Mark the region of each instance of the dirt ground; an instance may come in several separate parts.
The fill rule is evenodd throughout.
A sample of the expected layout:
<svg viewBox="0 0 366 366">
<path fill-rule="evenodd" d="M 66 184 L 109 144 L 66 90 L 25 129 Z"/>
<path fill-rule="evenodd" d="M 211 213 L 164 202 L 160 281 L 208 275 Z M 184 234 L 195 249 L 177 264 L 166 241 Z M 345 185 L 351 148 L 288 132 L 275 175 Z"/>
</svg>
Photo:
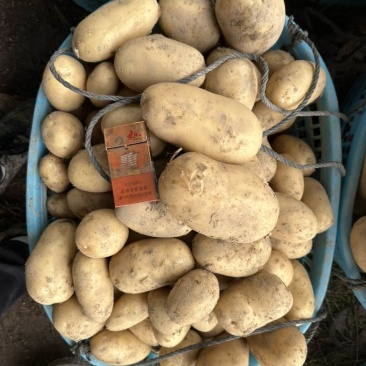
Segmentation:
<svg viewBox="0 0 366 366">
<path fill-rule="evenodd" d="M 0 118 L 22 102 L 35 98 L 40 82 L 43 70 L 50 56 L 70 32 L 70 28 L 76 25 L 88 13 L 69 0 L 22 0 L 14 1 L 2 0 L 0 6 Z M 294 15 L 297 22 L 304 29 L 308 30 L 311 38 L 317 46 L 331 73 L 341 101 L 359 73 L 366 71 L 366 7 L 357 8 L 323 5 L 314 0 L 286 0 L 287 15 Z M 308 365 L 323 366 L 321 365 L 347 366 L 360 365 L 366 361 L 366 331 L 365 310 L 359 306 L 352 293 L 338 278 L 333 275 L 324 306 L 329 315 L 327 320 L 323 322 L 309 345 Z M 0 319 L 0 366 L 45 366 L 54 359 L 71 355 L 69 348 L 54 329 L 41 307 L 32 301 L 28 296 L 24 296 L 12 309 Z M 0 233 L 9 228 L 15 228 L 16 232 L 23 233 L 25 229 L 25 192 L 26 170 L 22 169 L 5 194 L 0 199 Z M 20 109 L 17 115 L 24 127 L 23 135 L 27 135 L 31 122 L 30 113 Z"/>
</svg>

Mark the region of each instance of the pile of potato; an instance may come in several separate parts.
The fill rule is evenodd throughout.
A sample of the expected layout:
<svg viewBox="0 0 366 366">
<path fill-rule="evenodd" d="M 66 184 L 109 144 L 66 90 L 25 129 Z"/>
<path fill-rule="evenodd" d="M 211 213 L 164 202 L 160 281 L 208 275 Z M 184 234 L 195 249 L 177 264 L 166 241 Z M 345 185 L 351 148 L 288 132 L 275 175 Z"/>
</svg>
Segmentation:
<svg viewBox="0 0 366 366">
<path fill-rule="evenodd" d="M 286 109 L 294 109 L 301 103 L 313 79 L 314 63 L 296 59 L 282 50 L 268 51 L 281 35 L 285 18 L 284 0 L 254 2 L 247 0 L 186 0 L 116 0 L 108 3 L 84 19 L 75 29 L 72 42 L 77 59 L 64 55 L 58 57 L 54 65 L 62 77 L 73 85 L 94 93 L 127 96 L 142 94 L 141 102 L 117 108 L 103 116 L 93 134 L 93 151 L 100 165 L 108 172 L 108 163 L 102 132 L 103 128 L 144 120 L 148 128 L 150 145 L 158 179 L 159 201 L 142 203 L 115 208 L 110 184 L 99 175 L 84 148 L 85 128 L 97 111 L 109 103 L 101 100 L 88 100 L 57 82 L 47 65 L 42 84 L 46 95 L 55 110 L 43 120 L 42 137 L 49 153 L 40 160 L 39 173 L 50 193 L 47 204 L 50 215 L 56 218 L 43 232 L 26 265 L 26 281 L 29 294 L 36 302 L 53 306 L 53 323 L 58 332 L 75 342 L 90 338 L 91 353 L 100 361 L 113 365 L 126 365 L 144 359 L 153 349 L 161 355 L 205 340 L 230 334 L 244 338 L 201 350 L 191 351 L 161 362 L 162 366 L 248 365 L 249 349 L 262 365 L 304 365 L 307 352 L 305 337 L 296 326 L 260 335 L 246 337 L 261 326 L 311 317 L 314 311 L 314 294 L 308 273 L 299 260 L 311 251 L 313 238 L 333 225 L 332 209 L 326 193 L 319 181 L 311 177 L 313 170 L 299 170 L 280 163 L 260 150 L 261 144 L 271 147 L 288 159 L 301 164 L 315 163 L 316 159 L 310 145 L 285 131 L 295 120 L 290 121 L 281 133 L 264 139 L 263 132 L 280 122 L 285 116 L 266 107 L 258 97 L 261 78 L 260 67 L 248 59 L 233 58 L 187 85 L 177 82 L 236 50 L 261 55 L 268 63 L 270 74 L 266 95 L 275 104 Z M 325 85 L 325 73 L 322 69 L 317 86 L 310 103 L 320 97 Z M 169 163 L 169 153 L 180 147 L 184 150 Z"/>
</svg>

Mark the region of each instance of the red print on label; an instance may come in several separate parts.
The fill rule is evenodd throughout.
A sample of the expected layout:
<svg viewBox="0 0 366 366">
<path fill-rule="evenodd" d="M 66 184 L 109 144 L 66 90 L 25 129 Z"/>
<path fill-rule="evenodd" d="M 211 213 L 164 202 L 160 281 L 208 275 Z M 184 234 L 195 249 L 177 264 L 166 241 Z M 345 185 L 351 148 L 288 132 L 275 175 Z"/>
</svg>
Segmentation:
<svg viewBox="0 0 366 366">
<path fill-rule="evenodd" d="M 137 131 L 130 130 L 129 134 L 127 135 L 128 139 L 129 140 L 133 140 L 131 139 L 135 138 L 141 137 L 141 134 Z"/>
</svg>

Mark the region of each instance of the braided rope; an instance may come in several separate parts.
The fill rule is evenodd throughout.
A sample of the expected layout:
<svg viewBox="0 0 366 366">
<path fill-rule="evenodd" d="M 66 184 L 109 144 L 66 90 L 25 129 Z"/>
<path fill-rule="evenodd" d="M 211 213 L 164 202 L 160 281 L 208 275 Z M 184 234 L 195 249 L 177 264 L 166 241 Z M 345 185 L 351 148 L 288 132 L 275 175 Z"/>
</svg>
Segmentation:
<svg viewBox="0 0 366 366">
<path fill-rule="evenodd" d="M 346 276 L 339 270 L 335 268 L 333 268 L 333 272 L 335 276 L 345 283 L 348 287 L 354 290 L 364 289 L 366 286 L 366 280 L 364 279 L 351 279 Z"/>
</svg>

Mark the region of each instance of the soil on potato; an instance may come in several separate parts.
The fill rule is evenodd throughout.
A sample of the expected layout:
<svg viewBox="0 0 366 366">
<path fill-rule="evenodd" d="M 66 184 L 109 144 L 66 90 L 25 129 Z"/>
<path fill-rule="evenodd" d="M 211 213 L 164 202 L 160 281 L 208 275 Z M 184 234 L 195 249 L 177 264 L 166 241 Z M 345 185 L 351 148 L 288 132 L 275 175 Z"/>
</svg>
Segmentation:
<svg viewBox="0 0 366 366">
<path fill-rule="evenodd" d="M 35 98 L 45 65 L 52 54 L 70 33 L 70 28 L 75 26 L 88 13 L 70 0 L 1 0 L 0 8 L 0 118 L 24 100 Z M 326 63 L 333 78 L 340 102 L 360 72 L 366 72 L 366 30 L 365 21 L 366 7 L 334 6 L 314 0 L 285 0 L 288 15 L 294 15 L 296 22 L 308 32 Z M 332 276 L 324 307 L 328 314 L 327 320 L 323 321 L 309 344 L 309 352 L 307 364 L 317 366 L 328 365 L 347 366 L 360 365 L 366 361 L 366 321 L 365 310 L 360 307 L 351 290 L 336 277 Z M 45 366 L 56 358 L 71 356 L 69 347 L 55 330 L 41 307 L 26 295 L 4 315 L 0 319 L 0 366 Z M 25 229 L 25 191 L 26 171 L 24 167 L 16 177 L 4 195 L 0 197 L 0 234 L 11 227 L 13 233 L 22 233 Z M 27 116 L 26 123 L 31 124 L 31 120 Z M 10 127 L 0 125 L 0 130 Z"/>
</svg>

